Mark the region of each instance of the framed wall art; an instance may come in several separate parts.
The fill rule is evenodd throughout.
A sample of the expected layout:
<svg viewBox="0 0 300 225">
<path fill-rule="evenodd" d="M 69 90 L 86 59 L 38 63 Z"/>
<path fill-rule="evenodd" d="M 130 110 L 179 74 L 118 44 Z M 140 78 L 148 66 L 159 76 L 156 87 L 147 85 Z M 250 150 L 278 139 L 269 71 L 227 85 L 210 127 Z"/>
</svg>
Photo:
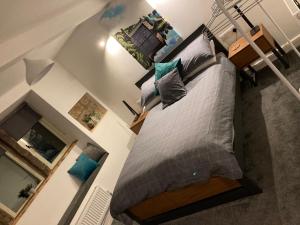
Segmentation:
<svg viewBox="0 0 300 225">
<path fill-rule="evenodd" d="M 126 23 L 129 25 L 123 27 L 117 31 L 114 35 L 115 39 L 146 69 L 150 68 L 154 62 L 158 62 L 160 61 L 182 42 L 182 38 L 180 36 L 170 24 L 159 14 L 157 10 L 153 9 L 149 6 L 143 8 L 146 8 L 150 9 L 150 11 L 144 13 L 144 15 L 138 18 L 134 19 L 134 23 L 130 22 Z M 147 4 L 146 2 L 143 4 Z"/>
<path fill-rule="evenodd" d="M 107 111 L 102 105 L 93 98 L 90 94 L 86 93 L 72 108 L 68 113 L 82 125 L 88 129 L 90 131 L 94 129 L 104 116 Z"/>
</svg>

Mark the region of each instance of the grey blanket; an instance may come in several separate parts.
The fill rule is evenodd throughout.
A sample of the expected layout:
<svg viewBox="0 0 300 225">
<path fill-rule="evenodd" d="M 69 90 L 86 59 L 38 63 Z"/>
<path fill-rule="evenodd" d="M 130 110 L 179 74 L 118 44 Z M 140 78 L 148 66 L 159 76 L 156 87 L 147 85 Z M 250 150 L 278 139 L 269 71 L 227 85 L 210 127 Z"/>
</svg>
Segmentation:
<svg viewBox="0 0 300 225">
<path fill-rule="evenodd" d="M 211 176 L 220 176 L 232 179 L 242 179 L 242 172 L 233 153 L 233 123 L 235 88 L 235 74 L 234 69 L 224 63 L 210 67 L 187 85 L 188 93 L 184 98 L 163 110 L 161 104 L 152 109 L 147 117 L 125 164 L 114 191 L 111 203 L 111 215 L 126 224 L 132 224 L 131 219 L 125 214 L 125 210 L 147 199 L 165 191 L 177 189 L 198 182 L 207 182 Z"/>
</svg>

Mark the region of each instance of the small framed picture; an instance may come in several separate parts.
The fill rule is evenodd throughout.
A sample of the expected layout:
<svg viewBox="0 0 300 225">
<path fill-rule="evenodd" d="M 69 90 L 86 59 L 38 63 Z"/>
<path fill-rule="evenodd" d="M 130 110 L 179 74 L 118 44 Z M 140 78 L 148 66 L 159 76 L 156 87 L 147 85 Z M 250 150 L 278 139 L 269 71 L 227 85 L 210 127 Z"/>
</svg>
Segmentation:
<svg viewBox="0 0 300 225">
<path fill-rule="evenodd" d="M 90 94 L 86 93 L 72 108 L 68 113 L 81 124 L 89 130 L 92 131 L 101 120 L 104 116 L 107 111 L 102 105 L 93 98 Z"/>
</svg>

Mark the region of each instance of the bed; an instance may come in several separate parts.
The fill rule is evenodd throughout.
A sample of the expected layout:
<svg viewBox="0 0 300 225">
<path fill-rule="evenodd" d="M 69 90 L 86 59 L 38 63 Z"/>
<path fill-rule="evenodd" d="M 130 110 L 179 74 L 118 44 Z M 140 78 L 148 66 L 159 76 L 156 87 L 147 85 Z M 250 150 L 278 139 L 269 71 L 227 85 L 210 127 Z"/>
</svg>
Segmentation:
<svg viewBox="0 0 300 225">
<path fill-rule="evenodd" d="M 128 225 L 135 221 L 141 224 L 157 224 L 207 208 L 243 197 L 261 192 L 257 186 L 243 175 L 243 158 L 241 121 L 239 103 L 239 84 L 233 64 L 225 57 L 226 51 L 217 39 L 213 38 L 218 56 L 217 63 L 198 73 L 186 82 L 187 95 L 179 101 L 163 110 L 160 104 L 151 109 L 138 136 L 135 144 L 124 166 L 114 191 L 110 209 L 113 217 Z M 205 26 L 201 25 L 198 29 L 165 58 L 164 62 L 171 60 L 202 34 Z M 139 87 L 153 76 L 154 71 L 150 70 L 136 85 Z"/>
</svg>

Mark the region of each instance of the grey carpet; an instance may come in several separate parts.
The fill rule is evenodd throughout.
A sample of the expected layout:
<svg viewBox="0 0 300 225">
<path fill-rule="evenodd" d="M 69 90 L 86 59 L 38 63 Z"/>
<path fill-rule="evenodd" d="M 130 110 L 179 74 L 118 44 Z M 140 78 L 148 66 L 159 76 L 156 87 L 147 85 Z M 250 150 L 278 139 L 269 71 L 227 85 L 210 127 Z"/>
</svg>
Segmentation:
<svg viewBox="0 0 300 225">
<path fill-rule="evenodd" d="M 250 88 L 244 85 L 242 97 L 243 99 L 243 120 L 245 132 L 245 143 L 246 175 L 257 183 L 263 189 L 263 193 L 258 195 L 236 201 L 190 215 L 164 224 L 165 225 L 252 225 L 256 224 L 261 225 L 300 225 L 300 111 L 300 103 L 275 76 L 269 68 L 265 68 L 258 73 L 258 87 Z M 300 87 L 300 65 L 299 60 L 294 53 L 290 53 L 289 56 L 291 64 L 291 68 L 287 70 L 283 70 L 287 77 L 297 89 Z M 115 221 L 114 225 L 121 224 Z"/>
</svg>

